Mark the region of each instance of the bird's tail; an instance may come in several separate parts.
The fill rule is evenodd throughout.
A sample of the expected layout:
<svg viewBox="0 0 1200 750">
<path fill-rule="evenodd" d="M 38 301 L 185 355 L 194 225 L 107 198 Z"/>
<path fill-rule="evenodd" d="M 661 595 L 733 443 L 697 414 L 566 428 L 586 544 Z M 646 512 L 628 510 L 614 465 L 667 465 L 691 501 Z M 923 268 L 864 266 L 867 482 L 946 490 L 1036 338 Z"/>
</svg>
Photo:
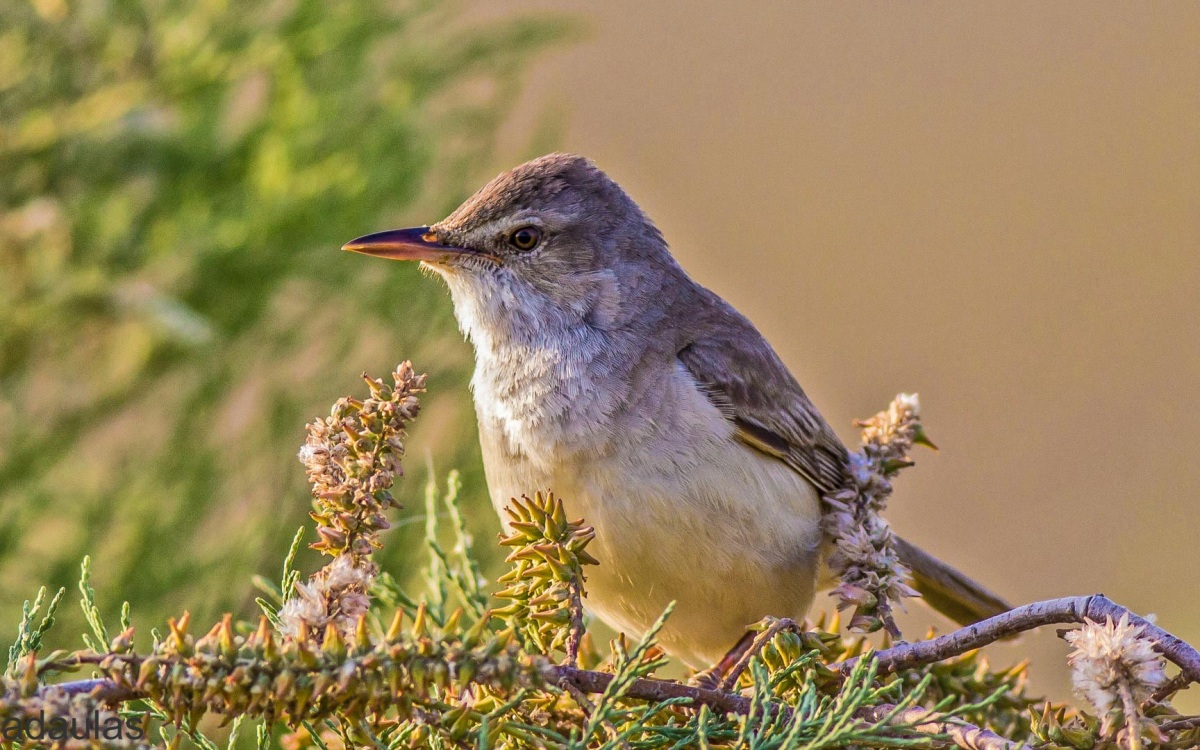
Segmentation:
<svg viewBox="0 0 1200 750">
<path fill-rule="evenodd" d="M 1012 608 L 1007 602 L 967 576 L 896 535 L 894 539 L 896 550 L 902 562 L 912 570 L 915 587 L 930 606 L 961 625 L 968 625 L 1006 611 Z"/>
</svg>

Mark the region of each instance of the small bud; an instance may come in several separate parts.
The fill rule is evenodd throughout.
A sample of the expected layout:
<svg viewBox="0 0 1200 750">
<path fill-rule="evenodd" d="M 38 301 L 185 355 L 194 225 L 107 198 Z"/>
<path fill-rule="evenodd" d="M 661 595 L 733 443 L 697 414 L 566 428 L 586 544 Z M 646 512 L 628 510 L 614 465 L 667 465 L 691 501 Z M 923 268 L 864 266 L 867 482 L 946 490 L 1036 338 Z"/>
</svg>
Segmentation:
<svg viewBox="0 0 1200 750">
<path fill-rule="evenodd" d="M 190 622 L 190 612 L 186 611 L 177 621 L 175 618 L 169 618 L 168 625 L 171 631 L 171 643 L 174 651 L 182 656 L 191 656 L 193 649 L 193 641 L 187 632 Z"/>
<path fill-rule="evenodd" d="M 473 647 L 479 644 L 487 630 L 488 623 L 493 614 L 491 610 L 485 612 L 481 618 L 463 635 L 462 642 L 468 647 Z"/>
<path fill-rule="evenodd" d="M 398 643 L 401 637 L 403 618 L 404 613 L 402 608 L 398 607 L 395 612 L 391 623 L 385 635 L 385 639 L 387 643 L 392 644 Z"/>
<path fill-rule="evenodd" d="M 442 632 L 447 635 L 455 634 L 459 630 L 463 612 L 462 608 L 458 606 L 447 619 L 442 628 Z"/>
<path fill-rule="evenodd" d="M 355 648 L 360 654 L 370 650 L 372 645 L 370 639 L 366 613 L 358 615 L 355 628 Z"/>
<path fill-rule="evenodd" d="M 421 602 L 414 617 L 414 621 L 411 632 L 414 638 L 424 638 L 428 636 L 428 628 L 426 620 L 426 604 Z"/>
<path fill-rule="evenodd" d="M 326 627 L 323 642 L 321 647 L 323 651 L 337 659 L 343 658 L 346 654 L 346 645 L 339 629 L 334 622 L 330 622 Z"/>
<path fill-rule="evenodd" d="M 232 618 L 232 614 L 226 613 L 221 621 L 219 626 L 218 639 L 220 650 L 223 657 L 231 661 L 237 658 L 237 647 L 234 638 Z"/>
<path fill-rule="evenodd" d="M 114 653 L 131 653 L 133 648 L 134 628 L 131 626 L 115 638 L 114 638 L 109 646 L 109 650 Z"/>
</svg>

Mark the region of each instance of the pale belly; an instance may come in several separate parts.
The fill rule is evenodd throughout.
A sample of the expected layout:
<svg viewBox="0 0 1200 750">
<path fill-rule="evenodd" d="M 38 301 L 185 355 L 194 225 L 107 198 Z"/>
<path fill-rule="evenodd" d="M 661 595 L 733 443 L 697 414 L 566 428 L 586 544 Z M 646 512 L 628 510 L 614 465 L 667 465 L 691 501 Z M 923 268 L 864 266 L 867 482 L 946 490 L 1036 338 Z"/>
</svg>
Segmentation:
<svg viewBox="0 0 1200 750">
<path fill-rule="evenodd" d="M 513 457 L 483 435 L 486 469 L 493 502 L 499 511 L 514 496 L 549 490 L 562 498 L 571 518 L 582 517 L 596 528 L 596 538 L 589 549 L 601 564 L 587 570 L 585 607 L 610 626 L 634 636 L 641 636 L 673 600 L 676 606 L 658 641 L 667 651 L 697 669 L 712 665 L 736 643 L 748 626 L 767 616 L 802 618 L 813 601 L 820 543 L 820 497 L 808 482 L 785 465 L 734 440 L 731 425 L 714 410 L 670 437 L 659 434 L 655 439 L 673 441 L 668 450 L 650 450 L 635 440 L 601 461 L 576 461 L 572 467 Z"/>
</svg>

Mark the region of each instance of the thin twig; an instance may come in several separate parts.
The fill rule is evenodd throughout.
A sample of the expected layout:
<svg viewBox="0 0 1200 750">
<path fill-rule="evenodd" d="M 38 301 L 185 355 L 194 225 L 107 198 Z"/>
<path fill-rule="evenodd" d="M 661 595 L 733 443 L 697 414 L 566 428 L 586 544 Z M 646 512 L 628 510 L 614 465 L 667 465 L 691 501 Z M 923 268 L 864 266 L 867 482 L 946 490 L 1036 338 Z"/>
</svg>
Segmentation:
<svg viewBox="0 0 1200 750">
<path fill-rule="evenodd" d="M 749 714 L 752 700 L 741 695 L 720 690 L 702 688 L 658 679 L 639 678 L 633 682 L 625 693 L 626 697 L 656 702 L 680 698 L 690 699 L 695 707 L 705 705 L 723 713 Z M 567 666 L 548 666 L 543 673 L 546 680 L 559 685 L 565 680 L 583 692 L 596 694 L 603 693 L 613 678 L 613 674 L 590 671 Z"/>
<path fill-rule="evenodd" d="M 730 691 L 736 688 L 740 676 L 748 667 L 753 657 L 760 653 L 773 638 L 782 632 L 790 631 L 800 635 L 804 632 L 800 625 L 788 618 L 776 620 L 760 634 L 756 637 L 750 647 L 744 651 L 738 660 L 719 684 L 719 690 Z"/>
<path fill-rule="evenodd" d="M 1139 725 L 1141 717 L 1128 680 L 1123 677 L 1118 679 L 1117 686 L 1125 721 L 1129 750 L 1142 750 L 1142 746 Z"/>
<path fill-rule="evenodd" d="M 1165 732 L 1184 731 L 1192 729 L 1200 729 L 1200 716 L 1191 716 L 1168 722 L 1162 724 L 1159 728 Z"/>
<path fill-rule="evenodd" d="M 587 697 L 586 693 L 576 686 L 569 680 L 563 679 L 556 685 L 572 696 L 586 717 L 590 720 L 595 711 L 595 707 Z M 620 733 L 609 720 L 605 719 L 600 722 L 610 734 L 613 740 L 618 742 L 621 747 L 629 750 L 629 744 L 620 738 Z"/>
<path fill-rule="evenodd" d="M 965 750 L 1030 750 L 1028 745 L 1008 740 L 991 731 L 955 718 L 927 721 L 931 711 L 925 708 L 913 706 L 893 714 L 896 709 L 895 705 L 884 704 L 867 708 L 859 712 L 859 716 L 866 721 L 877 723 L 889 718 L 889 725 L 902 725 L 911 730 L 922 734 L 945 735 L 959 747 Z"/>
<path fill-rule="evenodd" d="M 1193 682 L 1186 673 L 1181 672 L 1169 680 L 1154 692 L 1144 705 L 1156 704 L 1164 702 L 1178 692 L 1190 686 Z"/>
<path fill-rule="evenodd" d="M 582 600 L 582 583 L 577 575 L 568 585 L 569 596 L 567 604 L 570 615 L 570 628 L 566 642 L 566 653 L 568 664 L 573 667 L 579 667 L 579 652 L 584 632 L 584 618 Z"/>
<path fill-rule="evenodd" d="M 594 706 L 588 698 L 586 693 L 576 686 L 569 680 L 563 679 L 557 683 L 557 686 L 569 694 L 576 702 L 586 717 L 590 718 L 594 712 Z"/>
<path fill-rule="evenodd" d="M 892 672 L 938 662 L 987 645 L 1001 639 L 1046 625 L 1067 623 L 1102 622 L 1110 617 L 1115 621 L 1125 614 L 1131 623 L 1142 626 L 1144 636 L 1150 639 L 1164 656 L 1180 668 L 1190 681 L 1200 682 L 1200 652 L 1177 637 L 1100 594 L 1090 596 L 1068 597 L 1028 604 L 939 637 L 924 641 L 902 644 L 874 653 L 881 672 Z M 854 658 L 834 664 L 830 667 L 847 672 L 858 659 Z"/>
</svg>

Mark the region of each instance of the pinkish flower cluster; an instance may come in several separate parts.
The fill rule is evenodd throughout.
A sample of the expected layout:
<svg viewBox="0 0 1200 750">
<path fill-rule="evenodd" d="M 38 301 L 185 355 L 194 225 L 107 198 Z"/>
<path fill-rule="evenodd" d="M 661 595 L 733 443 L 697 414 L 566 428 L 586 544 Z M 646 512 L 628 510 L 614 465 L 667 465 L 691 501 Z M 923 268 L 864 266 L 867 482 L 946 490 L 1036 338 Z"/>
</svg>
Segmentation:
<svg viewBox="0 0 1200 750">
<path fill-rule="evenodd" d="M 312 485 L 318 540 L 312 547 L 335 559 L 306 582 L 296 584 L 294 595 L 280 610 L 281 633 L 297 639 L 303 633 L 319 636 L 331 622 L 348 637 L 358 619 L 369 607 L 368 589 L 378 570 L 370 555 L 380 544 L 378 534 L 390 526 L 384 512 L 399 505 L 390 491 L 396 476 L 402 475 L 403 439 L 407 425 L 420 412 L 417 394 L 424 391 L 425 375 L 417 375 L 409 362 L 403 362 L 392 375 L 392 385 L 363 375 L 371 395 L 362 401 L 345 397 L 336 402 L 329 416 L 307 425 L 307 440 L 298 453 Z"/>
<path fill-rule="evenodd" d="M 825 496 L 824 532 L 834 545 L 828 563 L 841 582 L 834 592 L 839 601 L 839 608 L 856 607 L 848 627 L 867 632 L 883 628 L 894 635 L 900 635 L 891 614 L 893 604 L 902 606 L 902 599 L 919 595 L 909 584 L 911 572 L 896 553 L 892 531 L 882 514 L 892 490 L 891 479 L 900 469 L 913 465 L 907 453 L 916 442 L 932 446 L 924 433 L 919 420 L 919 403 L 916 394 L 899 394 L 886 410 L 869 419 L 857 423 L 862 430 L 862 448 L 849 456 L 849 482 L 844 489 Z"/>
</svg>

